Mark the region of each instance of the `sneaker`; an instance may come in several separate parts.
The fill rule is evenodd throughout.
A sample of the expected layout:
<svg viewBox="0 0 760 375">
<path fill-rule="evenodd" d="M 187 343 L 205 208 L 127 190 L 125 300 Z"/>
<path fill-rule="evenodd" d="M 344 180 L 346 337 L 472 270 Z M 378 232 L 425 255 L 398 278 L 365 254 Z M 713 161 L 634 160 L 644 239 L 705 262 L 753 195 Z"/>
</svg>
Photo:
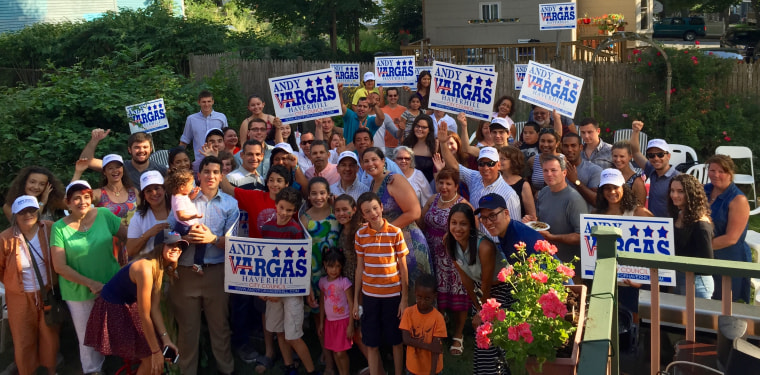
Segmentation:
<svg viewBox="0 0 760 375">
<path fill-rule="evenodd" d="M 292 366 L 287 366 L 285 369 L 285 375 L 299 375 L 298 368 L 294 365 L 290 365 Z"/>
<path fill-rule="evenodd" d="M 261 355 L 247 343 L 239 348 L 235 351 L 242 361 L 248 364 L 255 362 Z"/>
</svg>

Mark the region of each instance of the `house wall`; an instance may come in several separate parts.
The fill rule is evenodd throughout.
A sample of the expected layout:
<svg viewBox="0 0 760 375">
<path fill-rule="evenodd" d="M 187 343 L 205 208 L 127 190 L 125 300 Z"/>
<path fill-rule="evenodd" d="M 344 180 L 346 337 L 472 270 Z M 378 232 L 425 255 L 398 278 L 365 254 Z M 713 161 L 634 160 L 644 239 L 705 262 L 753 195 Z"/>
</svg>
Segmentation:
<svg viewBox="0 0 760 375">
<path fill-rule="evenodd" d="M 536 39 L 542 42 L 553 42 L 557 40 L 557 31 L 539 31 L 539 25 L 538 4 L 542 3 L 563 2 L 560 0 L 556 1 L 514 0 L 487 1 L 475 0 L 424 0 L 425 37 L 430 39 L 431 45 L 466 45 L 489 44 L 514 44 L 519 39 Z M 500 2 L 500 18 L 519 18 L 519 22 L 475 24 L 469 24 L 468 20 L 480 19 L 480 4 L 484 2 Z M 569 41 L 573 39 L 574 32 L 567 30 L 563 30 L 558 33 L 561 41 Z"/>
<path fill-rule="evenodd" d="M 116 11 L 120 8 L 127 8 L 131 9 L 144 8 L 152 2 L 149 0 L 0 0 L 0 32 L 13 31 L 21 29 L 25 26 L 40 22 L 55 22 L 89 20 L 96 18 L 107 11 Z M 175 11 L 182 9 L 183 0 L 174 0 L 175 6 Z"/>
</svg>

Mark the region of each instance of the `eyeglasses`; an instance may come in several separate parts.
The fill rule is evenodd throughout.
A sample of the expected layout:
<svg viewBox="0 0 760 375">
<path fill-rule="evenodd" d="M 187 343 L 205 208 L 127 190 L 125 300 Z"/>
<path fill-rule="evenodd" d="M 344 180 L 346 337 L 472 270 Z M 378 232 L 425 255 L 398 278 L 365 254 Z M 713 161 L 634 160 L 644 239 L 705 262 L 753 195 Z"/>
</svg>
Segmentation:
<svg viewBox="0 0 760 375">
<path fill-rule="evenodd" d="M 30 216 L 35 215 L 38 213 L 38 209 L 32 208 L 27 208 L 29 209 L 24 209 L 17 213 L 18 216 Z"/>
<path fill-rule="evenodd" d="M 480 218 L 483 223 L 488 222 L 493 222 L 499 217 L 497 216 L 506 210 L 503 209 L 499 211 L 487 216 L 480 215 Z"/>
<path fill-rule="evenodd" d="M 493 167 L 498 163 L 495 161 L 478 161 L 477 165 L 479 166 L 477 167 Z"/>
<path fill-rule="evenodd" d="M 249 130 L 253 132 L 265 132 L 268 130 L 265 128 L 250 128 Z"/>
<path fill-rule="evenodd" d="M 313 142 L 313 140 L 303 140 L 299 143 L 306 145 L 307 144 L 312 144 Z"/>
<path fill-rule="evenodd" d="M 398 95 L 389 95 L 391 94 L 387 95 L 387 97 L 398 97 Z"/>
<path fill-rule="evenodd" d="M 396 157 L 396 160 L 399 161 L 403 161 L 407 162 L 411 161 L 411 158 L 409 157 Z"/>
<path fill-rule="evenodd" d="M 668 152 L 658 152 L 656 153 L 647 153 L 646 156 L 648 159 L 652 159 L 656 157 L 655 156 L 662 159 Z"/>
<path fill-rule="evenodd" d="M 420 129 L 425 130 L 430 128 L 427 126 L 415 125 L 414 127 L 418 129 Z"/>
</svg>

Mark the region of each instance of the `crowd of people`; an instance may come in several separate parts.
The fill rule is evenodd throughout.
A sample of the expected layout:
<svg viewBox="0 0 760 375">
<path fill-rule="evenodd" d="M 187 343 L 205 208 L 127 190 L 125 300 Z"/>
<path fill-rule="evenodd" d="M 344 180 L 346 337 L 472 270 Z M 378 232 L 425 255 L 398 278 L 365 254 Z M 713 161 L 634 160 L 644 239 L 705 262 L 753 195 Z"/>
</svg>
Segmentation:
<svg viewBox="0 0 760 375">
<path fill-rule="evenodd" d="M 476 145 L 471 145 L 465 114 L 451 115 L 429 108 L 430 74 L 423 71 L 406 107 L 399 104 L 399 89 L 375 87 L 375 76 L 369 71 L 347 106 L 342 100 L 342 128 L 331 118 L 314 120 L 314 132 L 300 132 L 265 112 L 265 100 L 254 94 L 247 103 L 250 114 L 237 129 L 229 126 L 225 115 L 213 110 L 214 96 L 205 90 L 198 97 L 199 112 L 188 117 L 177 147 L 168 150 L 168 166 L 152 161 L 153 143 L 150 134 L 136 132 L 129 137 L 124 160 L 121 150 L 96 150 L 111 131 L 94 128 L 67 185 L 41 165 L 20 169 L 7 194 L 3 211 L 12 226 L 0 234 L 0 279 L 4 285 L 18 373 L 33 374 L 40 366 L 55 374 L 60 327 L 45 321 L 48 290 L 60 291 L 76 331 L 82 372 L 86 374 L 101 374 L 105 355 L 139 363 L 138 374 L 161 374 L 168 353 L 177 355 L 181 374 L 198 373 L 202 325 L 206 324 L 218 373 L 235 373 L 235 354 L 262 374 L 282 361 L 288 374 L 297 374 L 299 365 L 312 375 L 323 362 L 325 374 L 349 374 L 352 357 L 347 353 L 355 346 L 367 362 L 369 375 L 385 374 L 380 347 L 391 347 L 394 373 L 437 374 L 446 366 L 440 353 L 463 354 L 466 322 L 491 297 L 508 307 L 512 302 L 511 286 L 495 277 L 522 241 L 530 250 L 537 241 L 547 240 L 558 247 L 557 257 L 567 263 L 580 254 L 580 214 L 671 217 L 674 221 L 676 255 L 744 261 L 752 261 L 745 239 L 749 215 L 748 199 L 731 181 L 736 168 L 729 157 L 716 155 L 706 161 L 711 182 L 705 186 L 671 166 L 668 142 L 653 138 L 642 151 L 637 145 L 644 123 L 633 120 L 631 140 L 608 145 L 601 139 L 598 123 L 590 117 L 579 122 L 535 106 L 519 135 L 513 121 L 515 100 L 507 95 L 496 100 L 491 120 L 477 123 Z M 312 239 L 311 286 L 308 296 L 276 298 L 224 292 L 224 250 L 227 236 L 281 239 L 302 239 L 307 231 Z M 508 374 L 499 347 L 474 349 L 474 374 Z M 698 297 L 721 298 L 720 276 L 696 275 Z M 732 279 L 732 299 L 750 301 L 749 279 Z M 316 331 L 321 348 L 318 362 L 303 339 L 304 326 Z M 638 284 L 627 281 L 620 302 L 635 311 Z M 79 178 L 89 168 L 103 175 L 98 188 Z M 526 223 L 539 221 L 550 228 L 539 232 Z M 684 275 L 678 274 L 678 292 L 683 293 Z"/>
</svg>

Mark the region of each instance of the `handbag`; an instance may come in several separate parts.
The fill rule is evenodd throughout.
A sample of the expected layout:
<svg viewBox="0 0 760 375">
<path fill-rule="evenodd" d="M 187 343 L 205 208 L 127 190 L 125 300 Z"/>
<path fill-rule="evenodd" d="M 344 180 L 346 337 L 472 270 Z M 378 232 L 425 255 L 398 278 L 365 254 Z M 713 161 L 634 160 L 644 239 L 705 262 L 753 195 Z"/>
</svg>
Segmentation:
<svg viewBox="0 0 760 375">
<path fill-rule="evenodd" d="M 48 326 L 54 326 L 62 324 L 67 319 L 68 311 L 65 304 L 62 299 L 59 286 L 57 285 L 52 285 L 52 271 L 50 274 L 51 288 L 46 290 L 45 291 L 44 285 L 35 257 L 29 254 L 40 288 L 43 298 L 43 309 L 45 321 Z M 40 253 L 26 240 L 27 247 L 39 255 Z"/>
</svg>

